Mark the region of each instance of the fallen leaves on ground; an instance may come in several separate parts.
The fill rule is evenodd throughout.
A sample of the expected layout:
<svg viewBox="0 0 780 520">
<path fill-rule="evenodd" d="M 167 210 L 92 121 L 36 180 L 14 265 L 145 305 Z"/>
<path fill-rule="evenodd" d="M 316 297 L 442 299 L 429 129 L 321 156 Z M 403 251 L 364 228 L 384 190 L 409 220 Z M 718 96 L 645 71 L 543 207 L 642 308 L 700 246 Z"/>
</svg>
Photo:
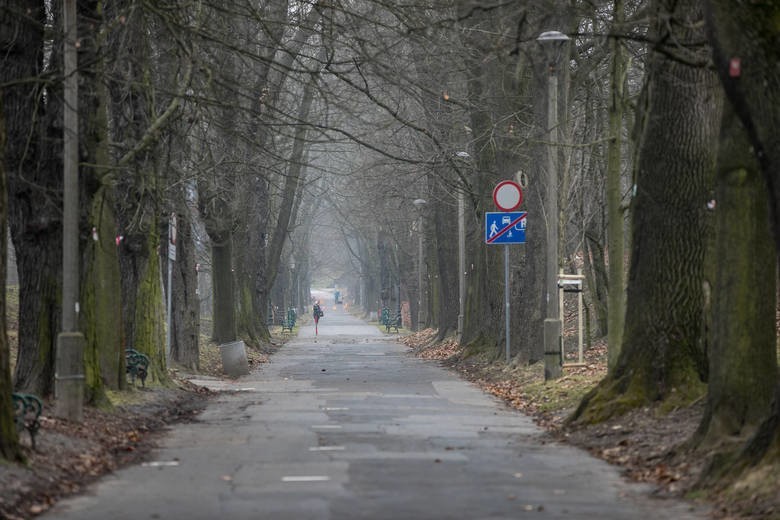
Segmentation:
<svg viewBox="0 0 780 520">
<path fill-rule="evenodd" d="M 0 518 L 12 520 L 29 518 L 47 511 L 60 497 L 77 492 L 101 475 L 141 459 L 155 446 L 157 436 L 167 425 L 194 417 L 204 405 L 209 392 L 193 391 L 186 382 L 178 382 L 185 389 L 155 388 L 130 389 L 129 393 L 134 394 L 133 403 L 109 410 L 102 410 L 92 407 L 83 407 L 83 421 L 77 423 L 52 416 L 53 402 L 45 402 L 40 429 L 36 438 L 36 449 L 32 451 L 26 431 L 21 434 L 21 441 L 27 461 L 26 465 L 0 464 Z"/>
</svg>

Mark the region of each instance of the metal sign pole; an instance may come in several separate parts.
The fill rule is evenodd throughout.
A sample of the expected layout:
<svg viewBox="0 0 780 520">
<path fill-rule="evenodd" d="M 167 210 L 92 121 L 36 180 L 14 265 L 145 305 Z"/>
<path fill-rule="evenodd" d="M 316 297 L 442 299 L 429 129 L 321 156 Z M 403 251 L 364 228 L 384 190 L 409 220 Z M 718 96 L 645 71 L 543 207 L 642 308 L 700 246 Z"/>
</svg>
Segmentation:
<svg viewBox="0 0 780 520">
<path fill-rule="evenodd" d="M 505 320 L 506 356 L 506 363 L 510 362 L 511 343 L 510 332 L 510 287 L 509 264 L 510 258 L 509 245 L 525 243 L 526 218 L 527 212 L 514 212 L 521 204 L 523 200 L 522 188 L 515 182 L 510 180 L 500 181 L 493 191 L 493 201 L 501 213 L 485 212 L 485 244 L 504 244 Z"/>
<path fill-rule="evenodd" d="M 510 359 L 510 297 L 509 274 L 509 245 L 507 244 L 504 248 L 504 256 L 505 270 L 504 274 L 505 288 L 505 322 L 506 344 L 506 362 L 509 363 Z"/>
</svg>

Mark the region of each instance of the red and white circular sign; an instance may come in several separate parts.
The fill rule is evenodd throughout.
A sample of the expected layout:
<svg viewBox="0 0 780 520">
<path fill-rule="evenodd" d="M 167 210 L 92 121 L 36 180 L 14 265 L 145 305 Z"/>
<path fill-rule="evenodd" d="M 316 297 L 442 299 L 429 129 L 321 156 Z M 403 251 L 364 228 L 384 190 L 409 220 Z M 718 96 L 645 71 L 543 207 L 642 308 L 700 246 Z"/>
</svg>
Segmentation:
<svg viewBox="0 0 780 520">
<path fill-rule="evenodd" d="M 498 209 L 507 212 L 512 211 L 519 207 L 523 200 L 523 195 L 521 187 L 516 182 L 509 180 L 504 180 L 497 184 L 493 191 L 493 200 Z"/>
</svg>

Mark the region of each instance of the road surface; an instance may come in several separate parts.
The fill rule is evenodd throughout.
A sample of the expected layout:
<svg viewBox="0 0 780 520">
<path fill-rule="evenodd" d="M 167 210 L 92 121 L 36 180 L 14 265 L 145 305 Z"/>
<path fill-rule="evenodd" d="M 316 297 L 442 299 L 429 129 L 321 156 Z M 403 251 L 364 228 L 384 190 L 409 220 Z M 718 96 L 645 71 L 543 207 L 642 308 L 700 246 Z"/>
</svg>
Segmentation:
<svg viewBox="0 0 780 520">
<path fill-rule="evenodd" d="M 335 519 L 578 519 L 707 518 L 683 502 L 650 498 L 650 487 L 624 483 L 617 470 L 577 449 L 550 442 L 531 421 L 433 362 L 414 358 L 389 335 L 328 304 L 315 339 L 313 326 L 302 326 L 300 333 L 256 372 L 232 382 L 206 381 L 202 383 L 239 392 L 222 392 L 194 423 L 175 426 L 151 461 L 110 474 L 80 496 L 61 501 L 43 518 L 84 519 Z"/>
</svg>

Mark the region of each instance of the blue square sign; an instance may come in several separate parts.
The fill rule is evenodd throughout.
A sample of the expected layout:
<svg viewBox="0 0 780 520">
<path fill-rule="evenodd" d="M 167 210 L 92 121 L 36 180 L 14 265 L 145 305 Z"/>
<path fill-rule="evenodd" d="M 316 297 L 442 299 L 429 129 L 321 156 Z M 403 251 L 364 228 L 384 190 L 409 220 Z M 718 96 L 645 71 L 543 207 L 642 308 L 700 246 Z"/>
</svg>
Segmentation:
<svg viewBox="0 0 780 520">
<path fill-rule="evenodd" d="M 485 213 L 485 240 L 486 244 L 520 244 L 525 243 L 527 212 L 489 212 Z"/>
</svg>

